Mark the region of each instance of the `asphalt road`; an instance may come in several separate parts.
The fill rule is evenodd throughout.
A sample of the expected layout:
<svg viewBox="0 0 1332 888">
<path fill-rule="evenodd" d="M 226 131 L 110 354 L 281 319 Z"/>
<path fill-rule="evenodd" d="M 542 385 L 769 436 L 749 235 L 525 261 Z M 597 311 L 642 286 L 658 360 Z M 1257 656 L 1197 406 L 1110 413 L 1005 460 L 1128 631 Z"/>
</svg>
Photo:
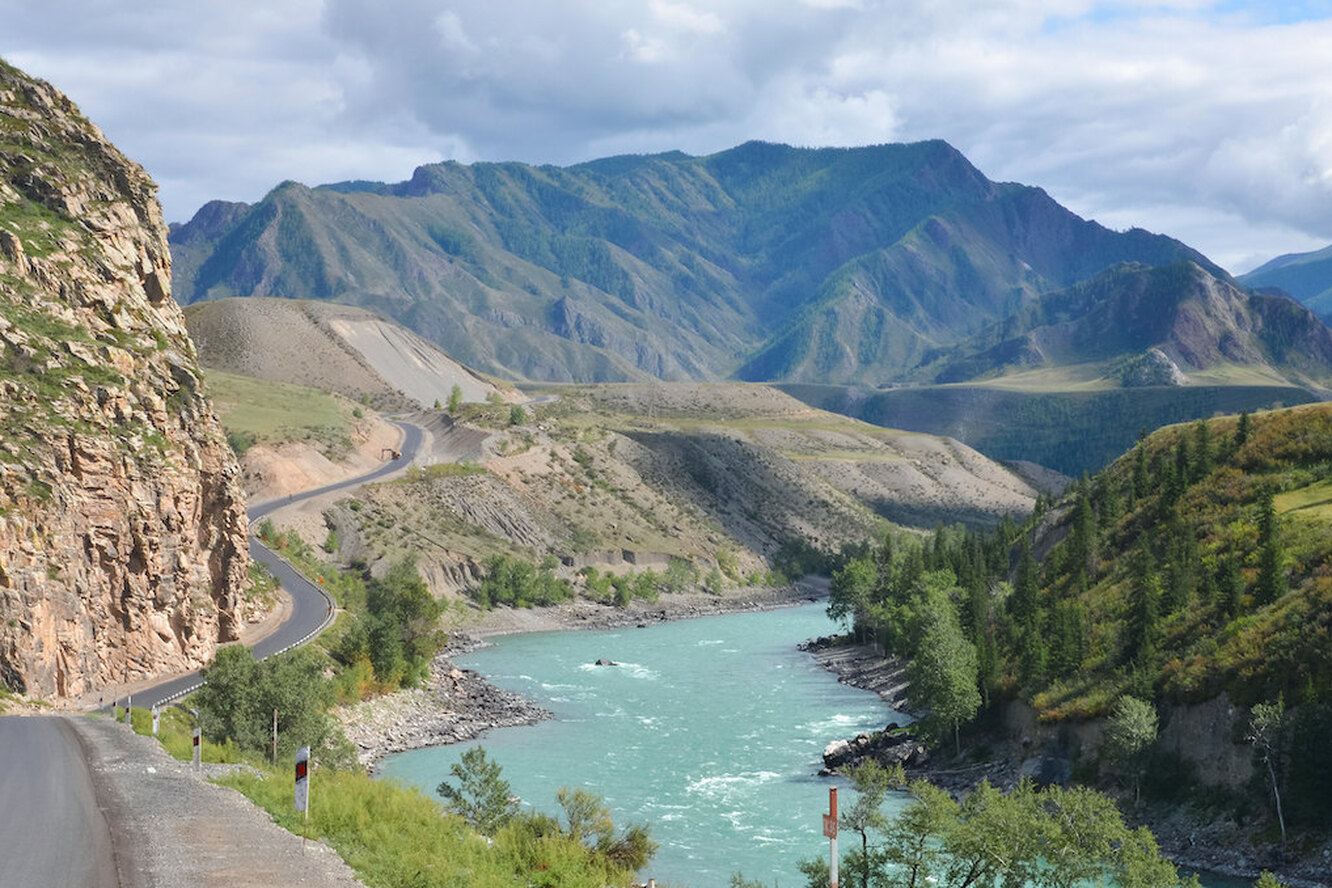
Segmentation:
<svg viewBox="0 0 1332 888">
<path fill-rule="evenodd" d="M 333 603 L 325 592 L 307 579 L 278 555 L 251 536 L 251 557 L 267 566 L 292 599 L 292 614 L 280 627 L 253 647 L 255 658 L 263 659 L 304 643 L 326 628 L 333 615 Z M 371 482 L 401 469 L 412 461 L 420 449 L 424 433 L 418 426 L 394 421 L 404 433 L 400 459 L 389 461 L 373 472 L 341 482 L 257 505 L 247 511 L 252 525 L 268 514 L 289 504 Z M 197 671 L 134 693 L 132 700 L 135 706 L 149 707 L 174 700 L 196 689 L 203 681 Z"/>
<path fill-rule="evenodd" d="M 0 888 L 120 888 L 110 828 L 98 798 L 79 737 L 65 719 L 33 717 L 0 717 Z M 324 628 L 332 616 L 332 602 L 324 593 L 264 546 L 254 542 L 251 555 L 269 566 L 293 600 L 292 614 L 279 629 L 254 647 L 255 656 L 261 659 L 307 641 Z M 419 450 L 423 435 L 418 427 L 396 422 L 405 434 L 400 460 L 390 461 L 373 473 L 250 509 L 251 522 L 286 504 L 351 487 L 385 476 L 406 466 Z M 147 707 L 179 697 L 201 684 L 197 671 L 134 694 L 134 704 Z"/>
<path fill-rule="evenodd" d="M 0 717 L 0 856 L 0 888 L 32 888 L 36 886 L 92 888 L 117 888 L 119 884 L 108 825 L 98 804 L 79 738 L 63 718 Z"/>
</svg>

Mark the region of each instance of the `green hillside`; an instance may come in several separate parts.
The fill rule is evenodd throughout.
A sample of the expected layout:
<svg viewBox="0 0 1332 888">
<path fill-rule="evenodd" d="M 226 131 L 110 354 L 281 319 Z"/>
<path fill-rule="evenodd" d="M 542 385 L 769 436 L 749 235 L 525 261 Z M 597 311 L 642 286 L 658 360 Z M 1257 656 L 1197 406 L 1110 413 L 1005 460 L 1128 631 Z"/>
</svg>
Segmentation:
<svg viewBox="0 0 1332 888">
<path fill-rule="evenodd" d="M 1239 281 L 1250 287 L 1274 287 L 1285 291 L 1315 312 L 1325 320 L 1332 319 L 1332 245 L 1320 250 L 1308 253 L 1283 255 L 1239 277 Z"/>
<path fill-rule="evenodd" d="M 672 154 L 613 158 L 567 168 L 485 163 L 425 165 L 399 184 L 353 183 L 316 188 L 285 182 L 254 206 L 214 203 L 172 233 L 177 295 L 184 302 L 255 295 L 355 303 L 394 318 L 438 343 L 455 359 L 505 378 L 554 381 L 611 381 L 644 378 L 695 380 L 726 378 L 880 384 L 897 378 L 928 352 L 951 345 L 1047 293 L 1069 287 L 1123 261 L 1159 265 L 1188 260 L 1222 274 L 1201 255 L 1175 240 L 1137 230 L 1119 233 L 1075 216 L 1034 187 L 991 182 L 946 142 L 847 149 L 800 149 L 754 142 L 704 158 Z"/>
<path fill-rule="evenodd" d="M 1281 791 L 1303 825 L 1328 824 L 1327 792 L 1332 790 L 1332 750 L 1324 741 L 1332 721 L 1332 405 L 1318 405 L 1169 426 L 1143 439 L 1104 471 L 1082 480 L 1064 502 L 1041 509 L 1022 529 L 1008 522 L 989 536 L 941 530 L 930 540 L 893 539 L 844 567 L 833 579 L 830 611 L 851 621 L 859 633 L 917 664 L 949 650 L 942 689 L 938 680 L 909 691 L 917 709 L 931 712 L 923 727 L 940 732 L 972 720 L 985 701 L 994 708 L 1016 699 L 1032 706 L 1039 724 L 1054 725 L 1108 718 L 1124 698 L 1151 702 L 1159 711 L 1223 698 L 1232 713 L 1212 723 L 1219 736 L 1194 738 L 1198 749 L 1239 742 L 1247 728 L 1250 708 L 1259 704 L 1290 707 L 1279 738 Z M 1156 776 L 1185 788 L 1192 763 L 1158 751 Z"/>
<path fill-rule="evenodd" d="M 842 386 L 784 385 L 778 387 L 812 406 L 849 415 L 889 428 L 906 428 L 955 438 L 997 460 L 1028 460 L 1072 476 L 1100 469 L 1131 446 L 1142 431 L 1201 417 L 1309 403 L 1318 397 L 1303 387 L 1268 385 L 1208 385 L 1078 389 L 1064 382 L 1061 390 L 1033 391 L 989 385 L 954 385 L 904 387 L 871 392 Z"/>
</svg>

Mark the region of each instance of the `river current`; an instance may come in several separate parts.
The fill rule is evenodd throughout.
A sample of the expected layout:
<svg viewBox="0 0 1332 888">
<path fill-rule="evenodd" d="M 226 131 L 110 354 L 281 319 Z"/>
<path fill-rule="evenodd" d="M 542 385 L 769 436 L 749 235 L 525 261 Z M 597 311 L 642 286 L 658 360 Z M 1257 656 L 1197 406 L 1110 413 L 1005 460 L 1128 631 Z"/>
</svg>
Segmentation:
<svg viewBox="0 0 1332 888">
<path fill-rule="evenodd" d="M 696 619 L 614 631 L 542 633 L 497 638 L 495 645 L 458 659 L 458 665 L 476 669 L 497 685 L 522 693 L 555 713 L 555 719 L 538 725 L 493 731 L 480 740 L 524 804 L 556 815 L 555 792 L 564 785 L 583 787 L 603 795 L 617 824 L 646 821 L 662 847 L 643 875 L 655 877 L 659 885 L 725 886 L 735 871 L 771 885 L 798 886 L 804 881 L 795 864 L 803 858 L 828 855 L 820 825 L 832 780 L 816 777 L 824 747 L 833 740 L 884 727 L 890 720 L 906 721 L 872 693 L 844 686 L 794 647 L 799 641 L 834 631 L 821 603 L 787 609 Z M 417 750 L 385 758 L 379 772 L 433 791 L 468 745 Z M 612 659 L 618 666 L 594 666 L 598 658 Z"/>
<path fill-rule="evenodd" d="M 645 821 L 662 847 L 642 876 L 655 878 L 660 886 L 724 887 L 736 871 L 775 888 L 799 888 L 805 882 L 796 865 L 804 858 L 828 856 L 828 843 L 821 831 L 830 787 L 846 783 L 816 776 L 827 743 L 907 720 L 872 693 L 844 686 L 795 646 L 802 640 L 835 631 L 820 603 L 793 608 L 657 624 L 647 628 L 594 632 L 558 632 L 500 637 L 492 646 L 457 659 L 458 665 L 478 670 L 495 684 L 521 693 L 555 713 L 555 719 L 537 725 L 492 731 L 480 740 L 524 805 L 557 815 L 556 792 L 562 786 L 583 787 L 604 796 L 617 825 Z M 415 750 L 383 759 L 378 772 L 433 792 L 469 744 Z M 1232 888 L 1240 883 L 1207 875 L 1204 888 Z M 614 660 L 617 666 L 594 666 L 598 658 Z M 850 790 L 842 790 L 843 805 L 854 800 Z M 904 802 L 890 797 L 889 812 Z"/>
</svg>

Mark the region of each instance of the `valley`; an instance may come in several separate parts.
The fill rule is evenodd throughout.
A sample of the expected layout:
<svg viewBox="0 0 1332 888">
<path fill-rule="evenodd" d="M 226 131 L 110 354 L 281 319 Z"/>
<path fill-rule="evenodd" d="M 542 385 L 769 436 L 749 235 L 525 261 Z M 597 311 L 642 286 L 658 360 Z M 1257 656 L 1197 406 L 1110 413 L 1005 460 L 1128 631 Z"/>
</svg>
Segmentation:
<svg viewBox="0 0 1332 888">
<path fill-rule="evenodd" d="M 875 752 L 844 773 L 847 867 L 868 883 L 919 870 L 962 882 L 1109 880 L 1122 888 L 1187 886 L 1167 857 L 1219 861 L 1264 887 L 1329 885 L 1332 572 L 1332 334 L 1321 319 L 1323 253 L 1286 256 L 1240 279 L 1178 239 L 1084 220 L 1037 187 L 993 181 L 943 139 L 855 148 L 798 148 L 756 140 L 708 154 L 624 155 L 565 166 L 453 161 L 419 166 L 405 182 L 280 183 L 256 204 L 209 202 L 187 224 L 165 226 L 153 181 L 53 86 L 0 62 L 0 713 L 61 713 L 104 778 L 96 788 L 122 871 L 133 832 L 159 885 L 175 851 L 147 834 L 160 779 L 140 795 L 124 774 L 180 771 L 199 726 L 211 775 L 246 795 L 288 830 L 252 842 L 281 845 L 301 829 L 287 761 L 308 746 L 324 798 L 311 826 L 369 885 L 635 885 L 656 853 L 672 883 L 827 882 L 804 831 L 823 801 L 816 750 L 863 730 L 857 749 L 911 748 L 908 771 Z M 829 627 L 824 660 L 845 649 L 889 663 L 911 726 L 886 728 L 879 703 L 835 692 L 792 636 Z M 719 803 L 708 828 L 783 846 L 781 867 L 724 871 L 727 854 L 703 864 L 675 820 L 702 795 Z M 287 882 L 290 848 L 273 875 L 235 846 L 237 835 L 182 813 L 184 833 L 202 841 L 191 884 Z M 502 692 L 479 673 L 478 637 L 502 635 L 518 656 L 495 675 L 540 702 Z M 532 688 L 537 635 L 571 628 L 554 668 L 570 686 Z M 519 805 L 481 753 L 430 749 L 478 739 L 514 753 Z M 409 788 L 366 774 L 409 748 L 428 764 Z M 164 681 L 189 698 L 166 711 L 159 747 L 139 744 Z M 680 751 L 684 788 L 638 789 L 656 761 Z M 72 718 L 134 689 L 131 733 L 105 717 Z M 561 749 L 488 733 L 504 726 L 532 738 L 572 727 L 587 731 Z M 254 820 L 237 795 L 190 779 L 229 818 Z M 761 702 L 784 723 L 760 729 L 738 702 Z M 660 715 L 619 716 L 646 686 Z M 748 790 L 770 782 L 799 792 L 766 802 Z M 586 682 L 626 680 L 595 703 Z M 328 857 L 328 885 L 353 878 Z M 703 712 L 721 727 L 678 726 Z M 798 758 L 762 765 L 773 748 Z"/>
</svg>

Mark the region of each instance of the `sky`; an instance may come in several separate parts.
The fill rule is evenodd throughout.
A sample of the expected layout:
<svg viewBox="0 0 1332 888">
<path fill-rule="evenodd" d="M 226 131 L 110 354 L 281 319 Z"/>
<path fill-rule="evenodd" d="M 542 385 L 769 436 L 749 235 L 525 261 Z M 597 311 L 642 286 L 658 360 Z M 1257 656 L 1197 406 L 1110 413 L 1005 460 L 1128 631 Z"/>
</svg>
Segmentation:
<svg viewBox="0 0 1332 888">
<path fill-rule="evenodd" d="M 814 148 L 945 138 L 991 179 L 1039 186 L 1078 214 L 1119 230 L 1135 226 L 1177 237 L 1237 274 L 1279 254 L 1317 249 L 1332 243 L 1332 0 L 634 0 L 0 0 L 0 57 L 63 90 L 127 154 L 154 176 L 168 221 L 185 221 L 208 199 L 255 202 L 281 181 L 405 180 L 416 166 L 448 159 L 567 164 L 623 153 L 714 153 L 754 138 Z"/>
</svg>

